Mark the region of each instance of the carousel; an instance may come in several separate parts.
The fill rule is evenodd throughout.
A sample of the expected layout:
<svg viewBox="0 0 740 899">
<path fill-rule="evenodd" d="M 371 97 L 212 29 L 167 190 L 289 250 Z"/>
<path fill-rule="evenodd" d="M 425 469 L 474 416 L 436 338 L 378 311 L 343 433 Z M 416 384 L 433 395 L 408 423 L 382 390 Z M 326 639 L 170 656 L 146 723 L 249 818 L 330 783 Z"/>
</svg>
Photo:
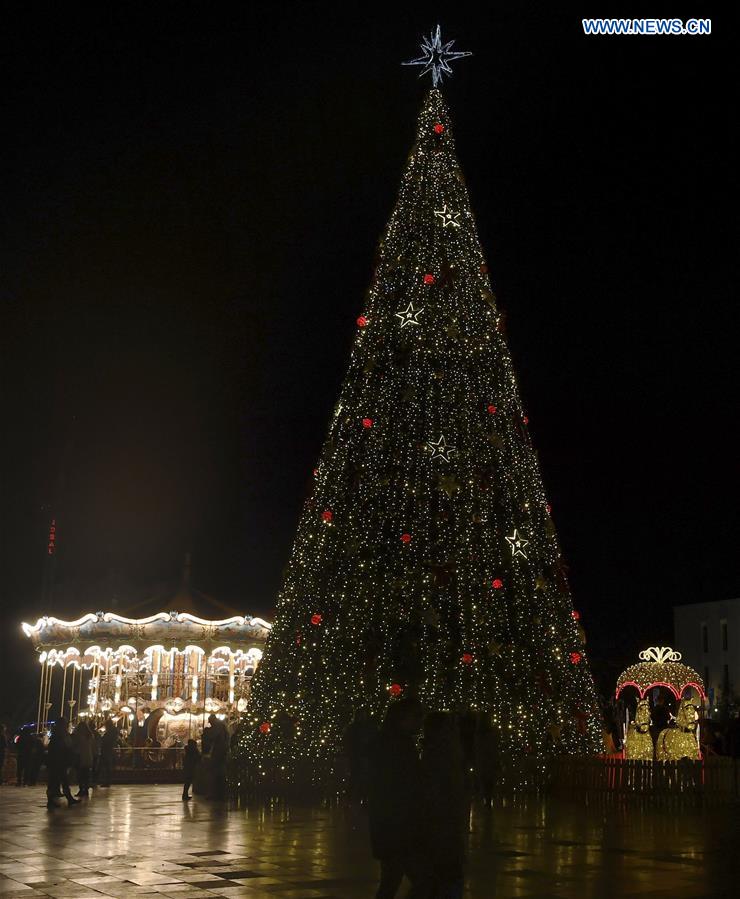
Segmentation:
<svg viewBox="0 0 740 899">
<path fill-rule="evenodd" d="M 701 759 L 698 735 L 699 712 L 706 699 L 704 682 L 695 670 L 681 662 L 681 654 L 670 647 L 652 647 L 640 653 L 640 662 L 629 667 L 617 678 L 616 699 L 622 702 L 625 710 L 623 747 L 625 758 L 647 761 L 673 761 L 684 758 Z"/>
<path fill-rule="evenodd" d="M 72 723 L 85 716 L 98 723 L 111 718 L 124 736 L 138 726 L 149 745 L 172 746 L 200 736 L 210 713 L 234 723 L 246 709 L 251 681 L 259 663 L 271 625 L 260 618 L 236 615 L 220 619 L 205 619 L 191 613 L 171 609 L 140 618 L 127 617 L 111 612 L 89 613 L 71 622 L 46 616 L 34 623 L 21 625 L 39 655 L 40 679 L 36 724 L 37 734 L 46 730 L 48 722 L 64 715 Z"/>
</svg>

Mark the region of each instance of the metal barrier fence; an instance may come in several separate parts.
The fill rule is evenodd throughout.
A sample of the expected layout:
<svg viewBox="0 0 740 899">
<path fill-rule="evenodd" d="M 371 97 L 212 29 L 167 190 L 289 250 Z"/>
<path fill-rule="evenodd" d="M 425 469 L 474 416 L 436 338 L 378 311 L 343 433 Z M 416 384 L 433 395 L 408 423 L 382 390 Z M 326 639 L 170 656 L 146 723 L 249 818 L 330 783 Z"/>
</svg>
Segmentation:
<svg viewBox="0 0 740 899">
<path fill-rule="evenodd" d="M 184 747 L 130 747 L 126 746 L 114 749 L 114 763 L 112 775 L 113 783 L 174 783 L 181 781 L 184 755 Z"/>
<path fill-rule="evenodd" d="M 114 750 L 114 765 L 116 770 L 178 770 L 182 768 L 184 753 L 184 747 L 119 747 Z"/>
<path fill-rule="evenodd" d="M 712 756 L 700 761 L 683 760 L 675 761 L 656 761 L 628 760 L 617 756 L 597 757 L 561 756 L 552 758 L 549 765 L 548 791 L 557 796 L 566 797 L 593 795 L 633 796 L 648 799 L 654 804 L 669 802 L 716 804 L 739 801 L 740 797 L 740 773 L 737 759 L 719 756 Z"/>
<path fill-rule="evenodd" d="M 740 767 L 737 759 L 715 756 L 696 762 L 688 760 L 662 762 L 626 760 L 618 756 L 526 756 L 505 759 L 496 782 L 496 791 L 503 794 L 551 796 L 564 799 L 636 797 L 652 806 L 666 806 L 700 804 L 720 804 L 740 801 Z M 231 772 L 232 792 L 244 801 L 251 795 L 287 796 L 305 794 L 311 779 L 311 768 L 298 772 L 293 782 L 286 782 L 279 765 L 262 764 L 260 771 L 240 770 L 233 764 Z M 346 767 L 340 758 L 331 782 L 313 788 L 313 792 L 326 798 L 341 796 L 345 792 L 347 781 Z M 481 791 L 477 776 L 471 769 L 468 780 L 472 794 Z"/>
<path fill-rule="evenodd" d="M 112 783 L 172 783 L 181 781 L 184 755 L 184 747 L 144 747 L 138 748 L 126 746 L 116 748 L 113 754 Z M 46 759 L 42 752 L 26 762 L 23 781 L 30 784 L 45 783 L 47 778 Z M 16 783 L 18 776 L 18 762 L 16 752 L 6 753 L 5 764 L 0 779 L 2 783 Z M 93 771 L 93 782 L 97 783 L 106 773 L 99 759 Z M 77 772 L 73 762 L 70 768 L 71 781 L 76 783 Z"/>
<path fill-rule="evenodd" d="M 547 758 L 527 756 L 506 761 L 497 788 L 504 792 L 551 795 L 566 799 L 587 797 L 632 797 L 642 799 L 653 805 L 694 804 L 722 804 L 740 801 L 740 766 L 737 759 L 715 755 L 698 762 L 683 760 L 674 762 L 626 760 L 616 756 L 559 756 Z M 121 747 L 114 751 L 113 783 L 174 783 L 182 780 L 183 748 Z M 241 792 L 283 792 L 285 787 L 274 772 L 272 777 L 244 779 Z M 12 783 L 16 778 L 15 753 L 7 753 L 3 782 Z M 329 788 L 328 793 L 342 794 L 346 780 L 346 771 L 339 765 L 335 782 Z M 200 776 L 207 770 L 208 758 L 204 757 Z M 41 770 L 38 782 L 46 782 L 46 771 Z M 232 783 L 240 779 L 232 770 Z"/>
</svg>

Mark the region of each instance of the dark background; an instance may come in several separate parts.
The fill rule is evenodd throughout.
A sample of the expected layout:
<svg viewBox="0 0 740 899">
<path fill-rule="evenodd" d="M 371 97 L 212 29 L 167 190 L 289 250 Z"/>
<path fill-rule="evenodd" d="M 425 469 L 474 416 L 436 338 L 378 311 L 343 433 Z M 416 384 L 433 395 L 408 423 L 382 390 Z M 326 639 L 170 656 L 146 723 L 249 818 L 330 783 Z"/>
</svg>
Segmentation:
<svg viewBox="0 0 740 899">
<path fill-rule="evenodd" d="M 509 338 L 596 673 L 604 684 L 644 646 L 672 642 L 672 605 L 738 595 L 736 453 L 730 440 L 737 409 L 729 208 L 732 55 L 717 16 L 712 37 L 585 38 L 580 16 L 605 14 L 585 2 L 578 11 L 475 12 L 462 5 L 406 4 L 342 12 L 328 4 L 246 4 L 236 15 L 229 5 L 160 3 L 66 10 L 62 19 L 27 4 L 11 11 L 5 25 L 2 232 L 2 592 L 3 638 L 2 713 L 13 714 L 36 689 L 36 665 L 18 624 L 46 612 L 68 617 L 99 609 L 123 610 L 176 587 L 185 553 L 192 552 L 194 585 L 242 612 L 269 616 L 331 408 L 339 391 L 377 240 L 392 208 L 425 84 L 399 62 L 417 55 L 419 35 L 441 20 L 443 33 L 476 55 L 457 63 L 446 93 L 456 125 L 457 145 L 498 296 L 508 316 Z M 53 595 L 44 597 L 47 530 L 52 514 L 58 524 Z M 670 15 L 712 15 L 694 8 Z"/>
</svg>

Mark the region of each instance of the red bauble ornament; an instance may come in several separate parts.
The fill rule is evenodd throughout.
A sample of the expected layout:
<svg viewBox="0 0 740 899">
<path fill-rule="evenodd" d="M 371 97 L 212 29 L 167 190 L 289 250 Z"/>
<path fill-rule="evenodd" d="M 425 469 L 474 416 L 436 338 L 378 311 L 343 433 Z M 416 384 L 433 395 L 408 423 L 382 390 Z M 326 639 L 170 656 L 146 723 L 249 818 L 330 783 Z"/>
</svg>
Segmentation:
<svg viewBox="0 0 740 899">
<path fill-rule="evenodd" d="M 499 578 L 495 578 L 492 582 L 492 587 L 497 590 L 502 589 L 503 587 L 503 581 Z"/>
<path fill-rule="evenodd" d="M 576 665 L 580 663 L 582 659 L 582 656 L 580 652 L 575 651 L 570 653 L 569 657 L 571 664 Z"/>
<path fill-rule="evenodd" d="M 396 697 L 401 694 L 403 689 L 401 685 L 397 683 L 393 683 L 389 688 L 389 692 L 392 696 Z"/>
<path fill-rule="evenodd" d="M 435 283 L 435 277 L 432 273 L 428 273 L 423 276 L 423 283 L 427 285 L 431 285 Z"/>
<path fill-rule="evenodd" d="M 266 734 L 270 731 L 272 725 L 268 722 L 262 722 L 264 723 L 260 724 L 259 729 L 261 733 Z"/>
<path fill-rule="evenodd" d="M 488 273 L 488 268 L 487 264 L 484 262 L 480 264 L 480 269 L 479 269 L 482 274 L 484 274 Z"/>
<path fill-rule="evenodd" d="M 363 315 L 362 315 L 357 318 L 356 323 L 358 327 L 363 328 L 368 324 L 368 319 Z"/>
<path fill-rule="evenodd" d="M 467 665 L 472 663 L 474 656 L 470 653 L 463 653 L 461 657 L 461 662 Z"/>
<path fill-rule="evenodd" d="M 436 134 L 440 134 L 444 132 L 445 129 L 443 124 L 442 124 L 438 122 L 433 127 L 433 129 Z"/>
<path fill-rule="evenodd" d="M 312 625 L 317 626 L 321 623 L 322 619 L 322 615 L 318 613 L 314 613 L 311 617 L 310 621 Z"/>
<path fill-rule="evenodd" d="M 547 504 L 546 507 L 546 511 L 548 515 L 550 515 L 552 511 L 552 506 L 549 504 Z"/>
<path fill-rule="evenodd" d="M 322 512 L 322 520 L 327 523 L 332 521 L 333 517 L 333 512 L 328 509 Z"/>
<path fill-rule="evenodd" d="M 403 543 L 407 544 L 412 540 L 412 536 L 408 533 L 403 533 L 400 538 Z"/>
<path fill-rule="evenodd" d="M 580 620 L 580 613 L 579 611 L 574 609 L 571 613 L 572 618 L 577 621 Z"/>
<path fill-rule="evenodd" d="M 371 428 L 373 425 L 373 420 L 369 418 L 363 418 L 362 422 L 363 428 L 367 429 Z"/>
<path fill-rule="evenodd" d="M 496 414 L 497 410 L 497 409 L 496 405 L 491 404 L 487 406 L 487 410 L 489 414 Z"/>
<path fill-rule="evenodd" d="M 522 419 L 524 425 L 527 426 L 529 423 L 529 419 L 525 414 Z"/>
</svg>

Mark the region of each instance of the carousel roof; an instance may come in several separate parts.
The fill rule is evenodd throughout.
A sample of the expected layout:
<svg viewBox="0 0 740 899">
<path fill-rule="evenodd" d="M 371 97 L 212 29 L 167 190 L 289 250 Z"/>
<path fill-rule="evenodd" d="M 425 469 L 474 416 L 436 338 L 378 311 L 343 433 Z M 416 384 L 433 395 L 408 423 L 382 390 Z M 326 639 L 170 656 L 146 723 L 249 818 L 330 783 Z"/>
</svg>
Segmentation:
<svg viewBox="0 0 740 899">
<path fill-rule="evenodd" d="M 681 662 L 681 653 L 669 647 L 652 647 L 641 652 L 639 656 L 643 661 L 628 668 L 618 677 L 616 694 L 617 698 L 626 686 L 635 686 L 642 698 L 650 688 L 658 686 L 668 687 L 679 699 L 687 687 L 694 687 L 704 698 L 705 692 L 703 680 L 693 668 Z"/>
<path fill-rule="evenodd" d="M 272 625 L 260 618 L 236 615 L 226 618 L 214 620 L 204 619 L 190 613 L 177 611 L 173 609 L 137 619 L 126 617 L 110 612 L 89 613 L 71 622 L 51 617 L 41 617 L 34 625 L 23 623 L 22 628 L 37 650 L 83 645 L 117 649 L 126 646 L 139 651 L 155 645 L 167 649 L 196 645 L 205 649 L 225 646 L 236 648 L 251 644 L 261 646 L 266 640 Z"/>
<path fill-rule="evenodd" d="M 101 611 L 90 613 L 72 621 L 46 616 L 39 618 L 34 625 L 23 623 L 22 628 L 38 651 L 77 647 L 116 651 L 120 649 L 139 651 L 158 647 L 168 650 L 172 648 L 198 647 L 207 650 L 226 648 L 236 651 L 264 645 L 272 625 L 261 618 L 239 615 L 236 609 L 194 588 L 191 583 L 191 556 L 187 552 L 179 585 L 173 590 L 167 587 L 139 603 L 128 607 L 128 615 Z"/>
</svg>

